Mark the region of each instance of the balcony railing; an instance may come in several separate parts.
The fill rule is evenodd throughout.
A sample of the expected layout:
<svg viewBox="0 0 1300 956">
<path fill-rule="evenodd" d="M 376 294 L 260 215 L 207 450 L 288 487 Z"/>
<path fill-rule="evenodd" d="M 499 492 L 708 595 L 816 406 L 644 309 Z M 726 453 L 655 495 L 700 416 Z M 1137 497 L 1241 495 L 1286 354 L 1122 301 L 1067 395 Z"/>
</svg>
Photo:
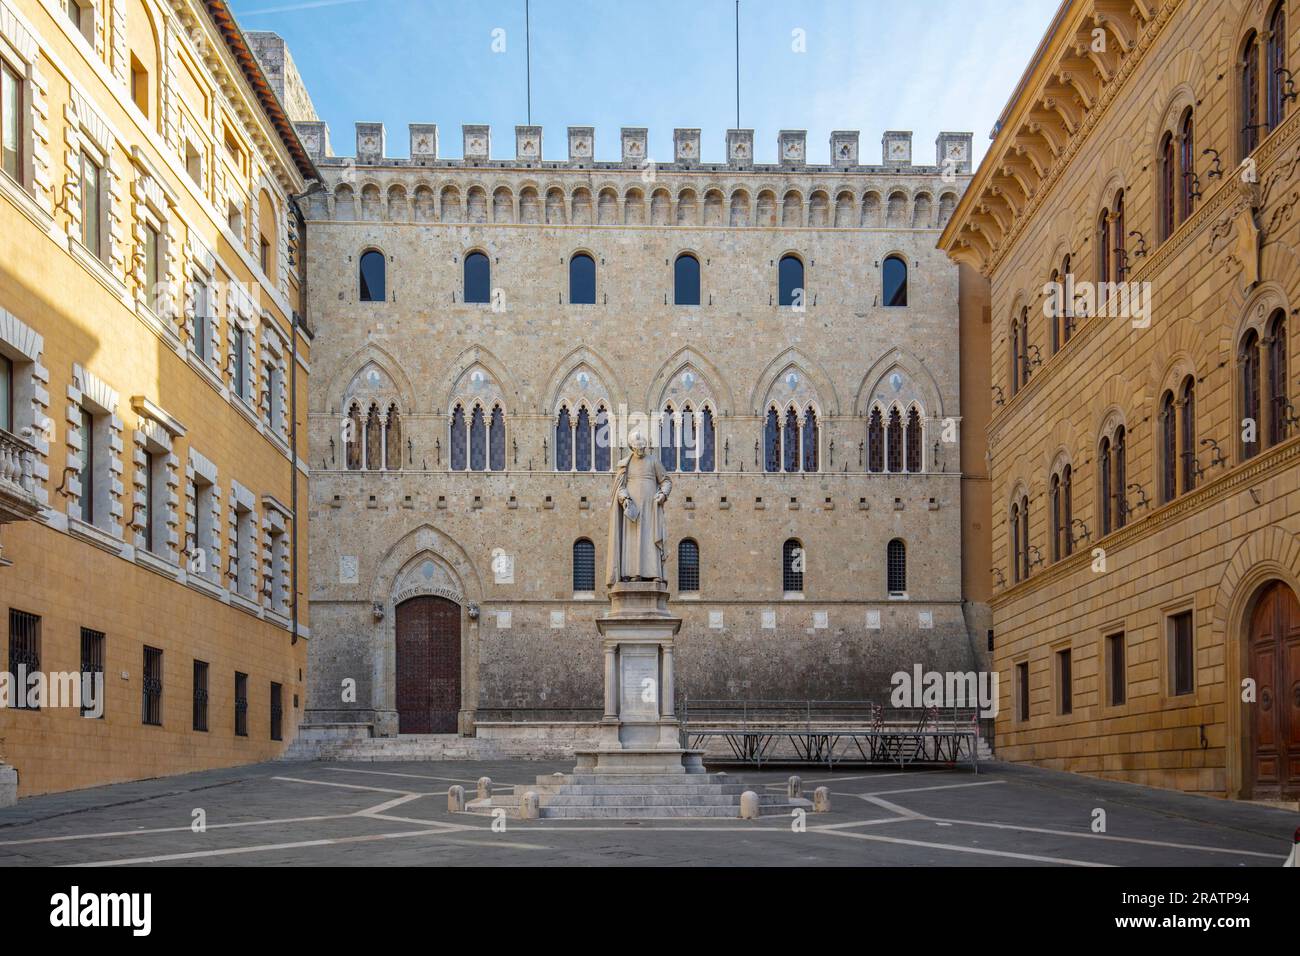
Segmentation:
<svg viewBox="0 0 1300 956">
<path fill-rule="evenodd" d="M 41 512 L 42 507 L 35 493 L 35 484 L 33 474 L 36 452 L 35 446 L 28 440 L 32 434 L 31 428 L 25 428 L 22 438 L 0 428 L 0 525 L 11 522 L 32 519 Z M 0 568 L 10 563 L 3 558 L 2 546 L 0 549 Z"/>
</svg>

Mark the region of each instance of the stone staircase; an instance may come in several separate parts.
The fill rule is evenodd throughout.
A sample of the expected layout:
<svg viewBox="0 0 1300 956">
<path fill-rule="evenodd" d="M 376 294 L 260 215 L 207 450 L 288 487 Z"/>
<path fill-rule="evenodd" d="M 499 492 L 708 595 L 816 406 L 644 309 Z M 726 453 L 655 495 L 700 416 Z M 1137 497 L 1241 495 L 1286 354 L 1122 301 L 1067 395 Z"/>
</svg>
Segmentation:
<svg viewBox="0 0 1300 956">
<path fill-rule="evenodd" d="M 370 762 L 393 761 L 488 760 L 502 759 L 500 751 L 489 741 L 452 734 L 408 734 L 391 737 L 371 737 L 368 725 L 331 725 L 328 733 L 322 724 L 304 728 L 280 759 L 285 760 L 321 760 Z"/>
<path fill-rule="evenodd" d="M 535 784 L 517 785 L 512 794 L 494 794 L 465 804 L 467 812 L 488 815 L 501 808 L 511 817 L 525 816 L 523 809 L 525 793 L 537 794 L 538 814 L 541 819 L 604 819 L 739 818 L 741 814 L 741 794 L 752 789 L 758 796 L 759 815 L 787 815 L 796 808 L 812 812 L 811 801 L 743 783 L 723 773 L 659 774 L 557 773 L 538 776 Z"/>
</svg>

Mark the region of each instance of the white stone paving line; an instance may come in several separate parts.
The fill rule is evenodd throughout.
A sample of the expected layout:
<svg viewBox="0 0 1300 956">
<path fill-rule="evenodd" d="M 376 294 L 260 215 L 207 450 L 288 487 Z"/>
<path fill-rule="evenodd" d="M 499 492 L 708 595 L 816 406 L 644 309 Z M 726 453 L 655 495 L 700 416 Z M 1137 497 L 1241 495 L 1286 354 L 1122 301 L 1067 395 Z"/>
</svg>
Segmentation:
<svg viewBox="0 0 1300 956">
<path fill-rule="evenodd" d="M 348 768 L 326 767 L 321 769 L 335 772 L 358 773 L 440 781 L 461 784 L 476 785 L 477 780 L 405 773 L 388 771 L 378 771 Z M 512 789 L 517 785 L 494 783 L 493 789 Z"/>
<path fill-rule="evenodd" d="M 1036 862 L 1095 868 L 1109 868 L 1111 864 L 1032 854 L 1027 854 L 973 847 L 852 832 L 842 829 L 810 828 L 810 832 L 839 837 L 941 850 L 952 852 L 991 856 L 1000 858 L 1017 859 Z"/>
</svg>

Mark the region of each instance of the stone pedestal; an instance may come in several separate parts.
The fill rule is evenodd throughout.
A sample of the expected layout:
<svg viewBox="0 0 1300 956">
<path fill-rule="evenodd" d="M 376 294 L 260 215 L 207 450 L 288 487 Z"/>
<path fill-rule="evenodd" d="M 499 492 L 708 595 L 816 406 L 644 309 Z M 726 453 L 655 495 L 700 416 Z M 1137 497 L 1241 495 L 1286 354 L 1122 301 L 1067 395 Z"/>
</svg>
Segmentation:
<svg viewBox="0 0 1300 956">
<path fill-rule="evenodd" d="M 674 644 L 682 619 L 673 616 L 667 608 L 668 586 L 662 582 L 619 582 L 610 589 L 611 612 L 597 619 L 604 662 L 604 710 L 597 748 L 578 752 L 575 772 L 645 774 L 703 773 L 702 752 L 683 748 L 680 727 L 675 715 Z"/>
<path fill-rule="evenodd" d="M 13 806 L 18 800 L 18 775 L 15 768 L 0 762 L 0 807 Z"/>
</svg>

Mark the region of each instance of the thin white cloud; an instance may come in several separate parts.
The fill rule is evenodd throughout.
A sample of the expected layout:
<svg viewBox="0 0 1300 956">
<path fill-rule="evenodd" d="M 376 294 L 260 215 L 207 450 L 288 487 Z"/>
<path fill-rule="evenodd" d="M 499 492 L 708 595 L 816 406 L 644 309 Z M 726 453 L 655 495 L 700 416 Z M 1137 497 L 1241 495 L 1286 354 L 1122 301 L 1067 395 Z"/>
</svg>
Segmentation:
<svg viewBox="0 0 1300 956">
<path fill-rule="evenodd" d="M 297 3 L 288 5 L 244 11 L 238 14 L 239 17 L 245 17 L 293 12 L 310 9 L 364 3 L 370 0 L 307 0 L 307 2 Z"/>
</svg>

